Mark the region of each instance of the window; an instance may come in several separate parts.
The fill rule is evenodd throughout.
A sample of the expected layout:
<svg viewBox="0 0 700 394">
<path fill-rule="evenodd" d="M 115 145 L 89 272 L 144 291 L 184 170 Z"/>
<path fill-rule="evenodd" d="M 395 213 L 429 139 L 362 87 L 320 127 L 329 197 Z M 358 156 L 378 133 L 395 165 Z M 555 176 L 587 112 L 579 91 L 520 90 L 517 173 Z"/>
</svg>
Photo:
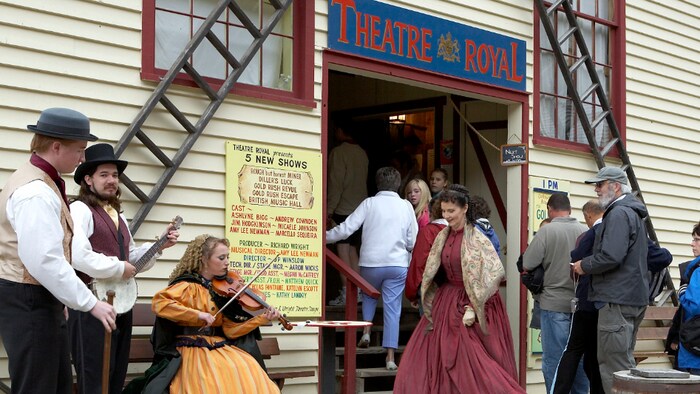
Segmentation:
<svg viewBox="0 0 700 394">
<path fill-rule="evenodd" d="M 624 123 L 624 2 L 620 0 L 569 0 L 578 18 L 578 22 L 597 71 L 598 76 L 608 97 L 619 130 L 623 133 Z M 546 145 L 571 148 L 577 150 L 589 150 L 588 141 L 579 120 L 572 100 L 567 97 L 567 88 L 555 59 L 553 51 L 537 13 L 535 21 L 539 28 L 535 33 L 535 42 L 540 42 L 536 52 L 536 75 L 540 77 L 535 83 L 535 127 L 534 142 Z M 583 65 L 572 75 L 579 94 L 583 94 L 591 84 L 587 69 Z M 602 107 L 596 95 L 592 94 L 585 98 L 584 106 L 590 121 L 602 113 Z M 573 65 L 581 56 L 572 37 L 561 46 L 569 65 Z M 596 143 L 603 147 L 611 138 L 610 132 L 607 122 L 602 122 L 595 130 Z M 568 23 L 562 10 L 558 10 L 553 21 L 555 31 L 559 37 L 568 29 Z"/>
<path fill-rule="evenodd" d="M 294 0 L 240 77 L 234 89 L 236 93 L 254 97 L 291 102 L 297 104 L 313 106 L 313 4 L 302 0 Z M 216 7 L 218 0 L 144 0 L 143 21 L 143 78 L 155 80 L 164 75 L 212 10 Z M 240 61 L 253 40 L 252 36 L 230 9 L 221 16 L 212 29 L 214 33 L 236 58 Z M 213 86 L 219 86 L 233 69 L 206 38 L 192 56 L 191 61 L 197 71 Z M 261 30 L 275 10 L 267 0 L 236 0 L 238 4 L 256 27 Z M 177 84 L 196 85 L 184 71 L 176 80 Z"/>
</svg>

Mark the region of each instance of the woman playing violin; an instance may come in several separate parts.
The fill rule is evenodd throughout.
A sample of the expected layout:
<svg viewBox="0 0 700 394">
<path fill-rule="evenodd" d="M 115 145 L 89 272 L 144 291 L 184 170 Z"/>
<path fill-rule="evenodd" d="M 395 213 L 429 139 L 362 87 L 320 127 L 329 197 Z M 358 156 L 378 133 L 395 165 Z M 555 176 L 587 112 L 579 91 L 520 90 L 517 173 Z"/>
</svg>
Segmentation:
<svg viewBox="0 0 700 394">
<path fill-rule="evenodd" d="M 279 318 L 279 312 L 271 307 L 262 314 L 243 322 L 232 320 L 223 312 L 214 317 L 220 307 L 215 300 L 216 296 L 211 289 L 211 284 L 215 277 L 226 276 L 229 262 L 229 244 L 227 240 L 205 234 L 197 237 L 189 244 L 183 256 L 170 277 L 170 285 L 156 294 L 152 302 L 153 310 L 159 318 L 156 324 L 156 360 L 163 346 L 163 338 L 170 338 L 181 359 L 181 364 L 169 384 L 169 393 L 212 393 L 216 392 L 237 393 L 279 393 L 279 389 L 268 377 L 265 372 L 252 356 L 232 344 L 232 340 L 245 335 L 259 327 Z M 159 322 L 162 335 L 158 338 Z M 236 300 L 225 311 L 237 304 Z M 165 328 L 171 322 L 176 324 Z M 150 391 L 148 383 L 145 391 Z"/>
</svg>

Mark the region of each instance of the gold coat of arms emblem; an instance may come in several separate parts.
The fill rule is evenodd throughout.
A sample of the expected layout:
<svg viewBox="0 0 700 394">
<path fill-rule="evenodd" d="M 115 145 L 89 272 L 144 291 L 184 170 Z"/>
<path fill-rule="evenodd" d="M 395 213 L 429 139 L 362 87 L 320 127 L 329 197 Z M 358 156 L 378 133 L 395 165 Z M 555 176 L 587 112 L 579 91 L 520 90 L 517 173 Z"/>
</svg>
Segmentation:
<svg viewBox="0 0 700 394">
<path fill-rule="evenodd" d="M 450 32 L 448 32 L 446 36 L 440 34 L 438 52 L 438 56 L 443 58 L 446 61 L 451 62 L 460 61 L 459 52 L 459 45 L 457 39 L 453 40 Z"/>
</svg>

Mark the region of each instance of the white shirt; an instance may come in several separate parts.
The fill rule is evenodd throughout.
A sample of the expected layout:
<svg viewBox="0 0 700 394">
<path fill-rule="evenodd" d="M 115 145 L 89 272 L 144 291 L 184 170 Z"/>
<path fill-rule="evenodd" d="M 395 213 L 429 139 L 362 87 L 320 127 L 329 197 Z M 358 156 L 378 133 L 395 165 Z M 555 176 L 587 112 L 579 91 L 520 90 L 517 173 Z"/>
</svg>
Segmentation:
<svg viewBox="0 0 700 394">
<path fill-rule="evenodd" d="M 75 229 L 72 245 L 73 268 L 85 273 L 94 278 L 100 279 L 113 278 L 119 278 L 123 274 L 124 268 L 124 263 L 114 256 L 108 256 L 93 251 L 89 238 L 94 234 L 94 220 L 92 212 L 86 204 L 81 201 L 74 201 L 70 206 Z M 129 230 L 127 227 L 130 236 L 128 261 L 133 264 L 146 253 L 153 243 L 147 243 L 137 248 Z M 150 269 L 155 263 L 156 259 L 160 254 L 159 252 L 154 258 L 149 261 L 140 272 Z M 121 219 L 127 224 L 125 217 L 120 213 Z"/>
<path fill-rule="evenodd" d="M 410 202 L 400 198 L 396 192 L 386 191 L 379 191 L 376 196 L 365 199 L 357 208 L 343 223 L 326 232 L 326 243 L 333 243 L 347 238 L 362 226 L 362 245 L 360 249 L 359 265 L 363 267 L 382 267 L 393 266 L 408 267 L 412 250 L 415 244 L 418 228 L 413 208 Z"/>
<path fill-rule="evenodd" d="M 6 216 L 17 235 L 18 243 L 18 254 L 20 259 L 29 273 L 62 303 L 70 308 L 81 311 L 89 311 L 96 305 L 97 299 L 87 287 L 77 276 L 73 268 L 65 258 L 63 247 L 64 232 L 61 223 L 61 198 L 43 181 L 36 180 L 19 187 L 9 198 L 6 207 Z"/>
</svg>

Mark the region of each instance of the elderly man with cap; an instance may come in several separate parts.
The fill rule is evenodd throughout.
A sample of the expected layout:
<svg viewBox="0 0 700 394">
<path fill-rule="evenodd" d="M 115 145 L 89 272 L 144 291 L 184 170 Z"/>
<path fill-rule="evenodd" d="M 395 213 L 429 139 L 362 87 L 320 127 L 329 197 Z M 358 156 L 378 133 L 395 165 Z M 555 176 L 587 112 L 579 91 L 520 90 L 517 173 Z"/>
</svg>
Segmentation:
<svg viewBox="0 0 700 394">
<path fill-rule="evenodd" d="M 647 234 L 643 219 L 649 214 L 644 205 L 632 195 L 627 176 L 619 167 L 603 167 L 595 177 L 584 182 L 594 185 L 600 204 L 605 210 L 602 221 L 597 230 L 591 255 L 573 263 L 573 269 L 578 274 L 590 274 L 589 298 L 598 310 L 597 356 L 603 385 L 605 392 L 612 392 L 613 372 L 635 368 L 633 353 L 637 331 L 645 312 L 649 295 L 649 281 L 647 263 Z"/>
<path fill-rule="evenodd" d="M 73 241 L 73 265 L 86 284 L 94 279 L 121 279 L 125 281 L 135 276 L 136 268 L 130 262 L 136 262 L 151 249 L 152 242 L 136 247 L 124 216 L 121 211 L 119 176 L 127 166 L 128 162 L 116 159 L 112 146 L 108 144 L 94 144 L 85 151 L 86 160 L 75 170 L 74 179 L 80 186 L 78 197 L 70 206 L 71 214 L 76 229 Z M 71 339 L 72 357 L 77 376 L 78 394 L 102 393 L 102 377 L 104 342 L 103 330 L 100 324 L 87 313 L 71 309 L 68 322 Z M 109 393 L 121 393 L 127 373 L 132 327 L 132 310 L 127 310 L 116 317 L 117 330 L 112 333 L 109 384 Z M 157 252 L 174 245 L 179 235 L 177 229 L 166 228 L 168 241 Z M 130 288 L 125 283 L 122 287 L 121 299 L 129 299 Z M 140 271 L 150 270 L 159 254 L 145 264 Z M 134 301 L 136 295 L 133 290 Z M 118 307 L 117 312 L 122 312 Z"/>
<path fill-rule="evenodd" d="M 105 302 L 99 301 L 78 277 L 71 265 L 71 243 L 74 231 L 61 174 L 71 173 L 84 158 L 84 150 L 88 141 L 94 141 L 98 138 L 90 133 L 89 119 L 79 112 L 63 108 L 51 108 L 42 112 L 36 125 L 26 126 L 35 134 L 31 142 L 32 157 L 10 176 L 0 193 L 0 332 L 9 360 L 9 371 L 13 393 L 72 393 L 72 378 L 65 307 L 87 312 L 99 320 L 107 331 L 114 329 L 116 315 L 113 307 Z"/>
</svg>

